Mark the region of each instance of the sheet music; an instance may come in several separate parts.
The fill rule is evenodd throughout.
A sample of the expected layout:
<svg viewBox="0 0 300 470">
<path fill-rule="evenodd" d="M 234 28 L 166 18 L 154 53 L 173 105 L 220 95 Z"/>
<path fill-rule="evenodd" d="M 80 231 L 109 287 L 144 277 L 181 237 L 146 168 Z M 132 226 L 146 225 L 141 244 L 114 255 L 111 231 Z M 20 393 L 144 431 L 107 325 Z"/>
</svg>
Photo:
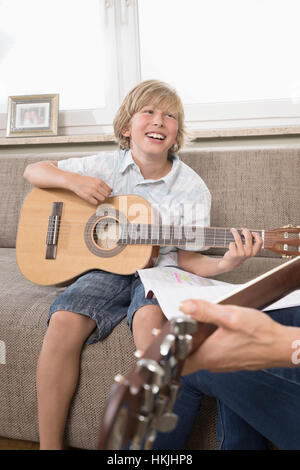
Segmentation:
<svg viewBox="0 0 300 470">
<path fill-rule="evenodd" d="M 140 277 L 145 289 L 145 295 L 152 291 L 157 299 L 166 317 L 170 319 L 176 316 L 184 315 L 179 309 L 181 302 L 188 299 L 204 299 L 216 303 L 225 295 L 235 290 L 239 287 L 243 287 L 244 284 L 232 284 L 219 281 L 198 276 L 175 267 L 160 266 L 158 267 L 138 270 Z M 300 289 L 289 294 L 283 298 L 263 310 L 265 311 L 295 306 L 300 305 Z"/>
</svg>

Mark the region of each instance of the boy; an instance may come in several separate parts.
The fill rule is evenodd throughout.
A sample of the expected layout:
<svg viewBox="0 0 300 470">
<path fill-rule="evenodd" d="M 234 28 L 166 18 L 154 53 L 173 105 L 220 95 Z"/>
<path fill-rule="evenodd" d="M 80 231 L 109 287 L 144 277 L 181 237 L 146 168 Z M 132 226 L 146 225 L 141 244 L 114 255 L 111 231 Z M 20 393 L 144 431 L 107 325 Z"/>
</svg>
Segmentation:
<svg viewBox="0 0 300 470">
<path fill-rule="evenodd" d="M 33 185 L 40 187 L 66 188 L 91 203 L 97 205 L 108 197 L 117 194 L 140 194 L 159 210 L 163 223 L 167 223 L 206 226 L 210 223 L 210 193 L 201 178 L 175 155 L 183 143 L 185 134 L 183 105 L 176 92 L 165 83 L 149 80 L 136 86 L 125 98 L 114 121 L 114 132 L 122 150 L 80 159 L 70 159 L 58 162 L 41 162 L 27 166 L 24 175 Z M 101 271 L 93 271 L 82 276 L 55 300 L 50 309 L 49 325 L 40 354 L 37 375 L 39 423 L 41 449 L 62 449 L 64 428 L 71 399 L 77 384 L 80 354 L 84 343 L 89 344 L 106 337 L 127 313 L 127 322 L 133 333 L 137 349 L 145 349 L 152 341 L 151 332 L 154 327 L 161 328 L 165 320 L 156 299 L 146 299 L 142 283 L 136 275 L 122 276 Z M 184 269 L 203 276 L 211 276 L 233 269 L 247 258 L 256 255 L 262 243 L 260 238 L 256 233 L 254 245 L 249 231 L 244 230 L 245 242 L 244 246 L 237 231 L 233 229 L 235 241 L 221 260 L 207 257 L 202 254 L 180 249 L 175 263 L 177 252 L 171 252 L 175 264 Z M 167 247 L 162 249 L 157 264 L 164 263 L 165 255 L 172 250 Z"/>
</svg>

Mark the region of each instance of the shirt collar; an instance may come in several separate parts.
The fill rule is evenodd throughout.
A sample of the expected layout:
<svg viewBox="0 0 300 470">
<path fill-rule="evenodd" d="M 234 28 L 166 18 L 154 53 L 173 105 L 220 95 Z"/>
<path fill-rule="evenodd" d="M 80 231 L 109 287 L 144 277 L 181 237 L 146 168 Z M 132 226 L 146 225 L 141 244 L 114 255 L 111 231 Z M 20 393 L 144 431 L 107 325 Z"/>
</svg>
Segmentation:
<svg viewBox="0 0 300 470">
<path fill-rule="evenodd" d="M 131 151 L 129 150 L 124 150 L 123 153 L 120 164 L 119 169 L 120 173 L 124 173 L 126 169 L 127 169 L 129 165 L 137 166 L 132 157 Z"/>
<path fill-rule="evenodd" d="M 157 180 L 148 179 L 144 179 L 139 183 L 154 183 L 160 181 L 164 181 L 166 184 L 168 190 L 170 190 L 172 185 L 173 184 L 179 170 L 180 162 L 178 155 L 172 155 L 173 164 L 171 169 L 169 173 L 163 177 Z M 125 150 L 119 168 L 120 173 L 124 173 L 127 168 L 131 165 L 136 167 L 140 171 L 138 167 L 134 161 L 130 150 Z"/>
</svg>

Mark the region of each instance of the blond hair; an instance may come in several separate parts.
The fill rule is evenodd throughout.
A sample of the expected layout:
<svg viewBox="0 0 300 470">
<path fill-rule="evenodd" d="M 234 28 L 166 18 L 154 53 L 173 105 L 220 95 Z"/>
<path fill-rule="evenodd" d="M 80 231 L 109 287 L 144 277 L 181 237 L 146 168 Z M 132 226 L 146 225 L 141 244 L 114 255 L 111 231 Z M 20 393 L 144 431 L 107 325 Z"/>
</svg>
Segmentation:
<svg viewBox="0 0 300 470">
<path fill-rule="evenodd" d="M 178 129 L 176 143 L 169 150 L 169 156 L 180 149 L 183 145 L 187 134 L 184 124 L 184 111 L 182 102 L 175 89 L 166 83 L 155 80 L 148 80 L 140 83 L 131 90 L 124 99 L 116 115 L 113 123 L 115 136 L 118 143 L 121 149 L 130 149 L 130 138 L 123 135 L 123 132 L 129 129 L 131 119 L 135 113 L 139 112 L 144 106 L 151 104 L 158 107 L 167 108 L 169 112 L 175 114 L 178 122 Z"/>
</svg>

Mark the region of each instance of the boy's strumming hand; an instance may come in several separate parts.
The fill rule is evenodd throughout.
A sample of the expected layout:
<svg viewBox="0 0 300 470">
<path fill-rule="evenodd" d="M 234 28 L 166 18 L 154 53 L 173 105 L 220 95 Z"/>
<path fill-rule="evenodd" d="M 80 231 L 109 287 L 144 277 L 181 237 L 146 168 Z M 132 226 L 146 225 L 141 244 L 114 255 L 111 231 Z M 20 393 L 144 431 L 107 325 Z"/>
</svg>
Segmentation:
<svg viewBox="0 0 300 470">
<path fill-rule="evenodd" d="M 69 189 L 83 199 L 92 204 L 96 205 L 104 201 L 108 197 L 109 197 L 113 189 L 107 185 L 104 181 L 98 178 L 72 173 L 72 177 L 69 181 Z"/>
<path fill-rule="evenodd" d="M 222 272 L 226 272 L 234 269 L 247 259 L 251 257 L 256 255 L 259 251 L 263 243 L 261 238 L 259 234 L 254 232 L 250 233 L 249 229 L 243 229 L 242 233 L 245 239 L 245 243 L 243 243 L 242 239 L 237 230 L 233 228 L 231 231 L 234 237 L 235 241 L 229 244 L 229 249 L 220 261 L 219 266 Z M 254 237 L 255 241 L 252 241 L 252 236 Z"/>
</svg>

